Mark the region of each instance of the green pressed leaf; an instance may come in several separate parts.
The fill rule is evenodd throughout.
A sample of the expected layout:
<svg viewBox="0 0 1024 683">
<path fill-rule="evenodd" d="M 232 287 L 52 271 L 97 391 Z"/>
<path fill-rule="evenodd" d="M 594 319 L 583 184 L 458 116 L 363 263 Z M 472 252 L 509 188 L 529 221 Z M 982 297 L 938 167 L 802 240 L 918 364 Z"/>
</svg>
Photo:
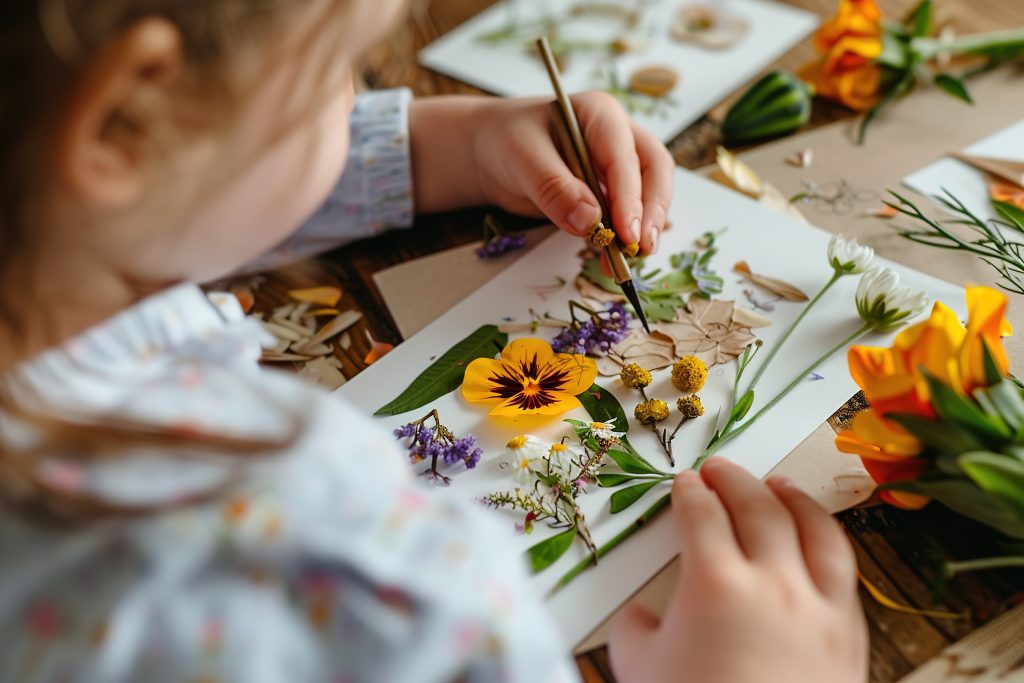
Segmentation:
<svg viewBox="0 0 1024 683">
<path fill-rule="evenodd" d="M 598 474 L 598 482 L 599 486 L 606 488 L 616 487 L 636 479 L 634 475 L 629 474 L 611 473 L 606 474 Z"/>
<path fill-rule="evenodd" d="M 1024 463 L 1010 456 L 988 452 L 973 452 L 962 455 L 959 459 L 960 466 L 980 488 L 1000 498 L 1016 511 L 1024 524 Z"/>
<path fill-rule="evenodd" d="M 983 365 L 987 383 L 991 387 L 1002 383 L 1004 379 L 1002 372 L 1000 370 L 987 340 L 983 339 Z"/>
<path fill-rule="evenodd" d="M 496 325 L 484 325 L 454 346 L 426 369 L 394 400 L 377 410 L 375 415 L 380 416 L 396 415 L 420 408 L 453 391 L 462 384 L 466 368 L 472 361 L 481 358 L 493 358 L 496 350 L 508 344 L 508 336 L 499 331 Z"/>
<path fill-rule="evenodd" d="M 1024 210 L 1017 206 L 1008 202 L 994 201 L 992 203 L 997 212 L 1005 219 L 1009 222 L 1009 226 L 1019 232 L 1024 232 Z"/>
<path fill-rule="evenodd" d="M 553 564 L 570 548 L 577 536 L 577 529 L 572 527 L 531 547 L 526 551 L 530 561 L 531 571 L 535 573 L 539 573 Z"/>
<path fill-rule="evenodd" d="M 934 79 L 934 84 L 948 94 L 956 98 L 969 104 L 975 104 L 964 82 L 958 78 L 948 74 L 937 74 Z"/>
<path fill-rule="evenodd" d="M 614 431 L 626 433 L 629 431 L 629 423 L 625 413 L 620 403 L 610 391 L 595 383 L 588 389 L 577 397 L 580 401 L 584 408 L 594 421 L 598 422 L 607 423 L 614 420 Z"/>
<path fill-rule="evenodd" d="M 628 508 L 638 501 L 641 497 L 661 482 L 658 480 L 635 485 L 618 491 L 611 496 L 610 501 L 610 512 L 614 514 L 618 513 Z"/>
<path fill-rule="evenodd" d="M 747 391 L 739 400 L 734 407 L 730 418 L 730 422 L 736 422 L 742 420 L 748 413 L 754 401 L 754 395 L 753 391 Z"/>
<path fill-rule="evenodd" d="M 976 389 L 973 396 L 986 412 L 999 415 L 1010 427 L 1016 434 L 1020 434 L 1024 428 L 1024 399 L 1021 395 L 1019 388 L 1011 382 L 1003 380 L 996 383 L 989 387 Z"/>
<path fill-rule="evenodd" d="M 987 414 L 972 401 L 961 396 L 950 387 L 925 371 L 924 375 L 931 391 L 933 404 L 940 417 L 970 430 L 982 438 L 1002 443 L 1013 434 L 1008 426 L 999 416 Z"/>
<path fill-rule="evenodd" d="M 662 473 L 645 460 L 632 453 L 615 450 L 611 450 L 607 454 L 623 471 L 632 474 L 660 474 Z"/>
</svg>

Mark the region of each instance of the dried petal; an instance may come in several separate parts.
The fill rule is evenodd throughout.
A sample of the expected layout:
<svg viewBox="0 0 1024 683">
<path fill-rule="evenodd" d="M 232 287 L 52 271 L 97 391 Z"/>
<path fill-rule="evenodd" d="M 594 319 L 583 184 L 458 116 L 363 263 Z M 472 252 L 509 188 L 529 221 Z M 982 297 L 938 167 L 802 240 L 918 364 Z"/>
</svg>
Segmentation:
<svg viewBox="0 0 1024 683">
<path fill-rule="evenodd" d="M 899 215 L 899 212 L 893 207 L 886 205 L 882 205 L 882 206 L 865 210 L 862 215 L 865 217 L 871 217 L 885 219 L 890 219 Z"/>
<path fill-rule="evenodd" d="M 989 191 L 991 199 L 995 201 L 1008 203 L 1024 210 L 1024 187 L 995 180 L 989 182 Z"/>
<path fill-rule="evenodd" d="M 717 152 L 717 162 L 720 180 L 724 176 L 725 184 L 742 193 L 756 199 L 762 195 L 764 190 L 764 183 L 752 169 L 723 147 L 719 146 Z"/>
<path fill-rule="evenodd" d="M 813 162 L 813 149 L 809 148 L 806 148 L 793 154 L 786 158 L 786 163 L 797 168 L 807 168 L 811 166 Z"/>
<path fill-rule="evenodd" d="M 245 314 L 249 314 L 253 309 L 255 305 L 255 299 L 252 290 L 248 287 L 240 286 L 232 288 L 231 292 L 237 298 L 242 309 Z"/>
<path fill-rule="evenodd" d="M 394 350 L 394 345 L 388 343 L 374 342 L 371 350 L 364 359 L 364 363 L 367 365 L 371 365 L 376 362 L 389 353 Z"/>
<path fill-rule="evenodd" d="M 306 302 L 320 305 L 326 307 L 334 307 L 341 299 L 343 294 L 341 289 L 329 286 L 304 289 L 293 290 L 289 292 L 289 296 L 294 300 L 300 302 Z"/>
<path fill-rule="evenodd" d="M 301 371 L 299 372 L 299 376 L 312 381 L 317 385 L 323 386 L 332 392 L 344 385 L 347 381 L 344 375 L 326 358 L 318 358 L 305 364 Z"/>
<path fill-rule="evenodd" d="M 260 360 L 266 363 L 289 362 L 303 362 L 313 360 L 313 356 L 290 353 L 264 352 Z"/>
<path fill-rule="evenodd" d="M 803 291 L 793 285 L 782 280 L 753 273 L 746 261 L 738 261 L 734 267 L 734 271 L 740 274 L 753 284 L 769 292 L 789 301 L 800 302 L 805 302 L 810 299 Z"/>
<path fill-rule="evenodd" d="M 335 308 L 322 308 L 306 312 L 300 316 L 304 319 L 328 316 L 335 316 L 340 315 L 340 311 Z"/>
<path fill-rule="evenodd" d="M 355 311 L 346 311 L 338 316 L 324 327 L 304 345 L 314 346 L 325 342 L 345 331 L 357 323 L 363 318 L 362 314 Z M 296 347 L 295 350 L 301 352 L 302 348 Z"/>
<path fill-rule="evenodd" d="M 631 75 L 629 82 L 629 90 L 635 93 L 641 94 L 656 98 L 661 98 L 671 92 L 678 82 L 679 77 L 677 72 L 672 68 L 664 66 L 649 66 L 638 70 Z"/>
</svg>

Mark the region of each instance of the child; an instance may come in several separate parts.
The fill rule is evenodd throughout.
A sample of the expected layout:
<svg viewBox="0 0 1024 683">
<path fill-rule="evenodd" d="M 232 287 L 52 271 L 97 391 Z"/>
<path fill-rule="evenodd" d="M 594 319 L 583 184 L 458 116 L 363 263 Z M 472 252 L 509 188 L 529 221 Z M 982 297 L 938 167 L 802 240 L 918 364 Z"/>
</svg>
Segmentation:
<svg viewBox="0 0 1024 683">
<path fill-rule="evenodd" d="M 230 298 L 204 296 L 194 284 L 227 274 L 283 242 L 274 255 L 302 253 L 409 221 L 410 213 L 485 203 L 548 217 L 563 229 L 583 235 L 598 218 L 597 203 L 563 165 L 548 134 L 545 101 L 456 98 L 411 102 L 401 90 L 352 98 L 352 62 L 402 16 L 402 0 L 5 0 L 0 9 L 0 302 L 0 681 L 575 681 L 573 664 L 496 525 L 479 509 L 438 499 L 416 486 L 391 439 L 364 416 L 292 377 L 258 369 L 260 334 Z M 765 487 L 729 463 L 711 461 L 702 475 L 680 476 L 674 494 L 684 565 L 677 594 L 662 620 L 630 607 L 617 624 L 612 653 L 618 675 L 625 681 L 863 681 L 866 639 L 855 592 L 850 549 L 829 517 L 784 481 Z M 654 251 L 671 197 L 672 163 L 664 149 L 605 96 L 587 94 L 576 101 L 623 239 Z M 326 199 L 322 212 L 288 237 Z"/>
</svg>

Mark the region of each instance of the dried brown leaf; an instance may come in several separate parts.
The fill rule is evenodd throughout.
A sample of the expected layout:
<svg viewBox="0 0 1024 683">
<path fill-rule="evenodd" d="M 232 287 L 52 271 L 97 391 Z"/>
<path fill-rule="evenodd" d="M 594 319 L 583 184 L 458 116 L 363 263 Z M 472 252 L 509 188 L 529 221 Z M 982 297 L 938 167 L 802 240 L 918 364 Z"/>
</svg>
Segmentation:
<svg viewBox="0 0 1024 683">
<path fill-rule="evenodd" d="M 769 292 L 789 301 L 800 302 L 805 302 L 810 299 L 803 291 L 793 285 L 782 280 L 754 273 L 746 261 L 738 261 L 734 267 L 734 271 L 738 273 L 751 283 Z"/>
<path fill-rule="evenodd" d="M 675 359 L 675 342 L 670 336 L 658 331 L 653 331 L 650 335 L 640 327 L 631 331 L 625 339 L 612 347 L 607 355 L 597 359 L 598 372 L 603 376 L 617 376 L 625 364 L 636 363 L 648 370 L 658 370 L 671 365 Z"/>
<path fill-rule="evenodd" d="M 674 340 L 675 356 L 696 355 L 709 367 L 728 362 L 738 357 L 756 338 L 751 329 L 735 321 L 735 305 L 732 301 L 708 300 L 694 296 L 688 304 L 689 310 L 677 312 L 675 321 L 655 324 L 656 329 Z"/>
<path fill-rule="evenodd" d="M 315 346 L 323 343 L 342 333 L 354 325 L 362 319 L 362 314 L 354 311 L 346 311 L 332 320 L 307 342 L 302 346 Z M 303 348 L 295 347 L 296 351 L 303 352 Z"/>
</svg>

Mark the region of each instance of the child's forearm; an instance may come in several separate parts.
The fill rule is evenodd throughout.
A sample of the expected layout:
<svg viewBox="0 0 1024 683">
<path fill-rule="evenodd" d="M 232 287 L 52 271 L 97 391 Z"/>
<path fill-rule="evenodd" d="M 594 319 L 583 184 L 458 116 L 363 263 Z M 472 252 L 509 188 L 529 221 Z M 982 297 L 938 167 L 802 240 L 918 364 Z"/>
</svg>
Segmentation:
<svg viewBox="0 0 1024 683">
<path fill-rule="evenodd" d="M 481 184 L 476 160 L 475 133 L 480 115 L 493 98 L 478 96 L 452 96 L 418 99 L 413 102 L 410 112 L 410 138 L 415 208 L 418 213 L 427 213 L 483 204 L 486 200 Z"/>
</svg>

